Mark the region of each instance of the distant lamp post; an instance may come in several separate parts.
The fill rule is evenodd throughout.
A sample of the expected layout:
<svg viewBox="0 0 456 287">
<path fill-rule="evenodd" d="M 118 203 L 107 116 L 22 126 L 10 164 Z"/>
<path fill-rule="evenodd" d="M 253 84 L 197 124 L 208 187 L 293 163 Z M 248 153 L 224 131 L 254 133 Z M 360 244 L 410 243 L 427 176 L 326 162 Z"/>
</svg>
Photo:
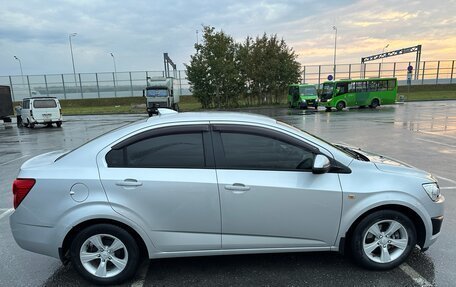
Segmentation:
<svg viewBox="0 0 456 287">
<path fill-rule="evenodd" d="M 15 59 L 19 62 L 21 74 L 22 84 L 23 87 L 25 84 L 24 79 L 23 70 L 20 58 L 19 58 L 16 56 L 14 56 L 14 60 Z"/>
<path fill-rule="evenodd" d="M 117 78 L 117 74 L 116 63 L 114 54 L 111 52 L 110 54 L 113 60 L 114 69 L 115 77 L 115 84 L 116 86 Z"/>
<path fill-rule="evenodd" d="M 385 49 L 389 47 L 389 44 L 387 44 L 384 48 L 383 46 L 382 53 L 383 55 L 385 51 Z M 381 62 L 383 65 L 383 56 Z"/>
<path fill-rule="evenodd" d="M 114 70 L 114 75 L 113 79 L 114 83 L 114 89 L 115 97 L 117 97 L 117 73 L 115 57 L 113 53 L 111 52 L 110 54 L 113 60 Z"/>
<path fill-rule="evenodd" d="M 71 37 L 73 37 L 77 35 L 77 33 L 71 33 L 68 38 L 69 38 L 70 49 L 72 61 L 72 63 L 74 78 L 75 86 L 77 86 L 76 74 L 75 69 L 74 59 L 72 45 Z"/>
<path fill-rule="evenodd" d="M 334 61 L 333 66 L 334 64 L 333 76 L 335 80 L 336 72 L 336 57 L 337 41 L 337 28 L 338 27 L 334 26 L 332 27 L 335 32 L 334 47 Z"/>
</svg>

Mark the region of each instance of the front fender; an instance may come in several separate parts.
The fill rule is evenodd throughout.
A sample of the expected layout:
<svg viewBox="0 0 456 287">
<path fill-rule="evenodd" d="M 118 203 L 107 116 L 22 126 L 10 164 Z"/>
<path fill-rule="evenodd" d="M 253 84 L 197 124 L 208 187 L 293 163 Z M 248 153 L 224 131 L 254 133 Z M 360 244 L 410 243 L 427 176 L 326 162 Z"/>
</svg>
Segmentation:
<svg viewBox="0 0 456 287">
<path fill-rule="evenodd" d="M 432 229 L 432 225 L 430 217 L 425 208 L 416 198 L 406 193 L 398 191 L 390 191 L 386 192 L 381 192 L 364 197 L 350 194 L 350 195 L 355 197 L 351 200 L 348 195 L 344 193 L 343 206 L 343 210 L 336 244 L 334 245 L 339 247 L 340 239 L 345 236 L 354 223 L 362 216 L 370 211 L 375 209 L 377 210 L 383 206 L 387 209 L 387 206 L 395 205 L 396 206 L 407 207 L 416 213 L 420 218 L 424 224 L 426 233 L 425 245 L 426 247 L 431 239 Z M 399 192 L 401 195 L 401 200 L 396 199 Z"/>
</svg>

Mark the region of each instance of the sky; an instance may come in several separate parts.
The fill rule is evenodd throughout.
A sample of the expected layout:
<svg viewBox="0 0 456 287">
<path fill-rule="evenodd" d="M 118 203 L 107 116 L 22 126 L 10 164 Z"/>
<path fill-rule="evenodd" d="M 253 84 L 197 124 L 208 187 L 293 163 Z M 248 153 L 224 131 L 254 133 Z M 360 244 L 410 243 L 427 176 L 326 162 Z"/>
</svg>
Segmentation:
<svg viewBox="0 0 456 287">
<path fill-rule="evenodd" d="M 24 75 L 72 73 L 72 66 L 68 34 L 77 33 L 72 39 L 75 67 L 77 73 L 110 72 L 114 70 L 113 53 L 118 71 L 152 71 L 163 70 L 163 53 L 167 52 L 179 69 L 184 69 L 184 63 L 189 63 L 190 55 L 195 53 L 194 45 L 198 37 L 200 42 L 202 26 L 209 25 L 230 35 L 240 43 L 248 36 L 255 37 L 264 33 L 283 38 L 298 56 L 297 60 L 303 65 L 331 64 L 333 60 L 335 32 L 333 26 L 337 26 L 337 63 L 359 63 L 361 57 L 377 54 L 387 45 L 386 51 L 422 44 L 422 60 L 456 60 L 456 0 L 413 1 L 379 0 L 352 1 L 346 0 L 290 0 L 286 1 L 276 0 L 269 1 L 209 0 L 131 0 L 127 1 L 107 0 L 58 0 L 24 1 L 0 0 L 0 76 L 20 75 L 19 63 L 14 57 L 21 59 Z M 385 60 L 402 62 L 414 61 L 415 53 Z"/>
</svg>

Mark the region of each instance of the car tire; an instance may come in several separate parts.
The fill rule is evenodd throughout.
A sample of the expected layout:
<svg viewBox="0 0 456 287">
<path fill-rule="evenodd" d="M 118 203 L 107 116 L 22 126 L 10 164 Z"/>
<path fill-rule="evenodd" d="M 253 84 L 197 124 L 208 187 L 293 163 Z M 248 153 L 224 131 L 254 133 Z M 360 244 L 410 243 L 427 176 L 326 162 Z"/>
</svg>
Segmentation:
<svg viewBox="0 0 456 287">
<path fill-rule="evenodd" d="M 140 262 L 140 253 L 138 245 L 134 238 L 125 230 L 117 226 L 109 224 L 97 224 L 88 227 L 80 231 L 75 237 L 71 244 L 70 248 L 71 262 L 80 275 L 86 279 L 96 284 L 107 285 L 119 284 L 134 276 Z"/>
<path fill-rule="evenodd" d="M 370 214 L 361 220 L 354 230 L 351 242 L 351 247 L 353 258 L 359 265 L 365 268 L 375 270 L 386 270 L 394 268 L 403 263 L 412 251 L 417 241 L 416 230 L 412 221 L 406 216 L 399 212 L 391 210 L 382 210 Z"/>
<path fill-rule="evenodd" d="M 36 126 L 34 125 L 36 124 L 28 122 L 28 126 L 32 129 Z"/>
<path fill-rule="evenodd" d="M 373 99 L 371 103 L 372 104 L 368 106 L 373 109 L 374 109 L 378 107 L 379 106 L 380 106 L 379 100 L 377 99 Z"/>
<path fill-rule="evenodd" d="M 59 129 L 62 125 L 62 122 L 60 121 L 56 123 L 56 125 Z"/>
<path fill-rule="evenodd" d="M 331 107 L 325 107 L 325 111 L 327 112 L 331 112 L 332 111 Z"/>
<path fill-rule="evenodd" d="M 340 111 L 344 109 L 345 107 L 345 103 L 343 101 L 339 101 L 336 105 L 337 112 L 338 111 Z"/>
</svg>

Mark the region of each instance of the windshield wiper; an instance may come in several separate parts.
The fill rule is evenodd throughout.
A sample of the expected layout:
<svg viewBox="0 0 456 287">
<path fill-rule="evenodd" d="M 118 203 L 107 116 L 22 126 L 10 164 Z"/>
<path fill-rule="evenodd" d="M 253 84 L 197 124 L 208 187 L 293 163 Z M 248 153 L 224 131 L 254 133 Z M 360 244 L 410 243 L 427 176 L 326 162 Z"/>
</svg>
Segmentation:
<svg viewBox="0 0 456 287">
<path fill-rule="evenodd" d="M 362 154 L 347 147 L 339 145 L 335 145 L 336 147 L 349 154 L 353 157 L 358 160 L 365 161 L 370 161 L 367 157 Z"/>
</svg>

